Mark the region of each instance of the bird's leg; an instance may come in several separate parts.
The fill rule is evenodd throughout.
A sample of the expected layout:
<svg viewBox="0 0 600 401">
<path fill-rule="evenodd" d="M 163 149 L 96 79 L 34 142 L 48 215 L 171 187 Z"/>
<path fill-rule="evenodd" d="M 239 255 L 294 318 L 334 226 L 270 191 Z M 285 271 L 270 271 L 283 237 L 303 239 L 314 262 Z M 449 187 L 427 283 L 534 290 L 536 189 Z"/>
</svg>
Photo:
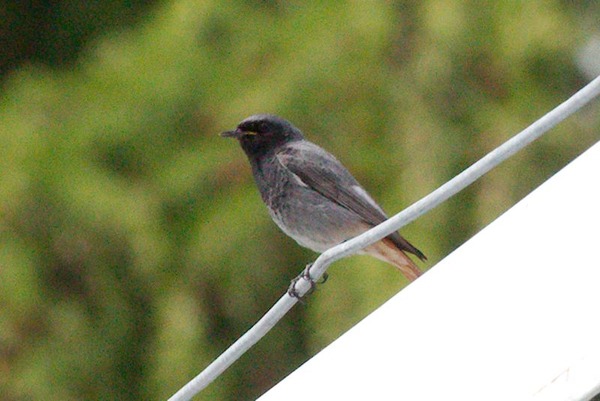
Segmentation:
<svg viewBox="0 0 600 401">
<path fill-rule="evenodd" d="M 310 270 L 312 267 L 313 263 L 309 263 L 301 275 L 302 276 L 306 279 L 314 283 L 314 279 L 313 281 L 310 274 Z M 323 284 L 328 280 L 329 276 L 328 272 L 324 272 L 321 278 L 321 281 L 315 283 L 317 284 Z"/>
<path fill-rule="evenodd" d="M 303 302 L 307 296 L 311 294 L 315 291 L 317 282 L 313 280 L 310 274 L 310 269 L 312 266 L 312 262 L 306 266 L 306 267 L 301 274 L 292 280 L 290 285 L 288 289 L 288 295 L 296 298 L 300 301 Z M 309 290 L 302 296 L 299 295 L 296 289 L 297 283 L 303 279 L 309 282 L 310 286 Z M 328 274 L 324 273 L 322 277 L 322 281 L 319 283 L 321 284 L 326 282 L 328 278 Z"/>
<path fill-rule="evenodd" d="M 316 287 L 315 281 L 311 278 L 310 273 L 310 267 L 312 266 L 312 262 L 306 266 L 306 267 L 301 274 L 296 277 L 292 280 L 290 285 L 288 289 L 288 295 L 292 297 L 297 298 L 303 304 L 307 296 L 313 293 Z M 309 290 L 301 297 L 296 288 L 297 283 L 303 279 L 309 282 L 310 286 Z"/>
</svg>

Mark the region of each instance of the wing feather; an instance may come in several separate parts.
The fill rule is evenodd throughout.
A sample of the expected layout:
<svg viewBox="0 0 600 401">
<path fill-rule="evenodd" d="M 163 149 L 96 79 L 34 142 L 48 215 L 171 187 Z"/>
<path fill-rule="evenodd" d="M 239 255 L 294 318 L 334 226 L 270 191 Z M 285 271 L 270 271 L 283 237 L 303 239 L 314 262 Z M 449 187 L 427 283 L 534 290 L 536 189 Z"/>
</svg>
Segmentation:
<svg viewBox="0 0 600 401">
<path fill-rule="evenodd" d="M 353 212 L 362 220 L 372 226 L 377 225 L 388 219 L 385 212 L 368 194 L 364 189 L 343 165 L 332 155 L 316 145 L 306 141 L 289 143 L 276 154 L 280 163 L 301 180 L 304 184 L 328 199 Z M 426 259 L 425 255 L 396 232 L 387 237 L 400 249 L 413 253 L 422 260 Z"/>
</svg>

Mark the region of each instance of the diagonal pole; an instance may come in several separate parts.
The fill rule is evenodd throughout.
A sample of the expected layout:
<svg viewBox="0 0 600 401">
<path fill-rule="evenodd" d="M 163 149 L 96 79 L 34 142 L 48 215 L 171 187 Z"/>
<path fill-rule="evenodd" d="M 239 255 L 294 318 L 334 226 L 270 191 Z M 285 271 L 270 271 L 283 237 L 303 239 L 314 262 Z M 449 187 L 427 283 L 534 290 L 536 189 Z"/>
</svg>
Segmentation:
<svg viewBox="0 0 600 401">
<path fill-rule="evenodd" d="M 311 280 L 318 280 L 333 262 L 350 255 L 371 244 L 376 242 L 409 223 L 442 203 L 472 183 L 495 167 L 538 138 L 591 101 L 600 94 L 600 77 L 597 77 L 567 100 L 522 131 L 492 151 L 458 175 L 428 195 L 381 224 L 358 236 L 326 251 L 319 256 L 310 269 Z M 297 303 L 298 299 L 285 293 L 277 302 L 258 322 L 206 368 L 172 396 L 168 401 L 187 401 L 204 389 L 274 327 L 277 322 Z M 303 296 L 308 292 L 311 286 L 306 277 L 296 281 L 295 288 L 298 295 Z"/>
</svg>

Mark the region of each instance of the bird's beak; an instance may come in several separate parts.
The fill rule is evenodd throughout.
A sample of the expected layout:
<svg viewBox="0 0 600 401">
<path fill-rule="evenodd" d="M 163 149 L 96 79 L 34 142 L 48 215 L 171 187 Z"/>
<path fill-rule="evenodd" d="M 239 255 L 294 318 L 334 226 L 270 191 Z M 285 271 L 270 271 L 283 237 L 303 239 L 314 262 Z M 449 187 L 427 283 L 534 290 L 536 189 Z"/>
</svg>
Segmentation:
<svg viewBox="0 0 600 401">
<path fill-rule="evenodd" d="M 235 130 L 231 131 L 226 131 L 221 133 L 220 136 L 226 138 L 234 138 L 238 139 L 242 136 L 242 132 L 239 130 Z"/>
<path fill-rule="evenodd" d="M 224 138 L 231 138 L 240 139 L 243 135 L 244 137 L 244 131 L 238 128 L 239 129 L 237 129 L 233 131 L 229 131 L 221 132 L 221 136 Z"/>
</svg>

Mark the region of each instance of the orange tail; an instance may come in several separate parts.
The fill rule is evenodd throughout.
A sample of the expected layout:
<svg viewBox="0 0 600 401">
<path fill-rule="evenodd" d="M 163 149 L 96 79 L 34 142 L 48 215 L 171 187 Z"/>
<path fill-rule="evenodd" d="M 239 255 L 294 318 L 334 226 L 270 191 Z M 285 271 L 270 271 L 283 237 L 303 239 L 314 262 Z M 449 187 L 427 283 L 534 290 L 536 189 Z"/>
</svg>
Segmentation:
<svg viewBox="0 0 600 401">
<path fill-rule="evenodd" d="M 415 263 L 401 250 L 391 241 L 388 239 L 384 239 L 364 249 L 364 252 L 381 260 L 387 262 L 396 266 L 407 279 L 412 282 L 422 274 L 422 273 Z"/>
</svg>

